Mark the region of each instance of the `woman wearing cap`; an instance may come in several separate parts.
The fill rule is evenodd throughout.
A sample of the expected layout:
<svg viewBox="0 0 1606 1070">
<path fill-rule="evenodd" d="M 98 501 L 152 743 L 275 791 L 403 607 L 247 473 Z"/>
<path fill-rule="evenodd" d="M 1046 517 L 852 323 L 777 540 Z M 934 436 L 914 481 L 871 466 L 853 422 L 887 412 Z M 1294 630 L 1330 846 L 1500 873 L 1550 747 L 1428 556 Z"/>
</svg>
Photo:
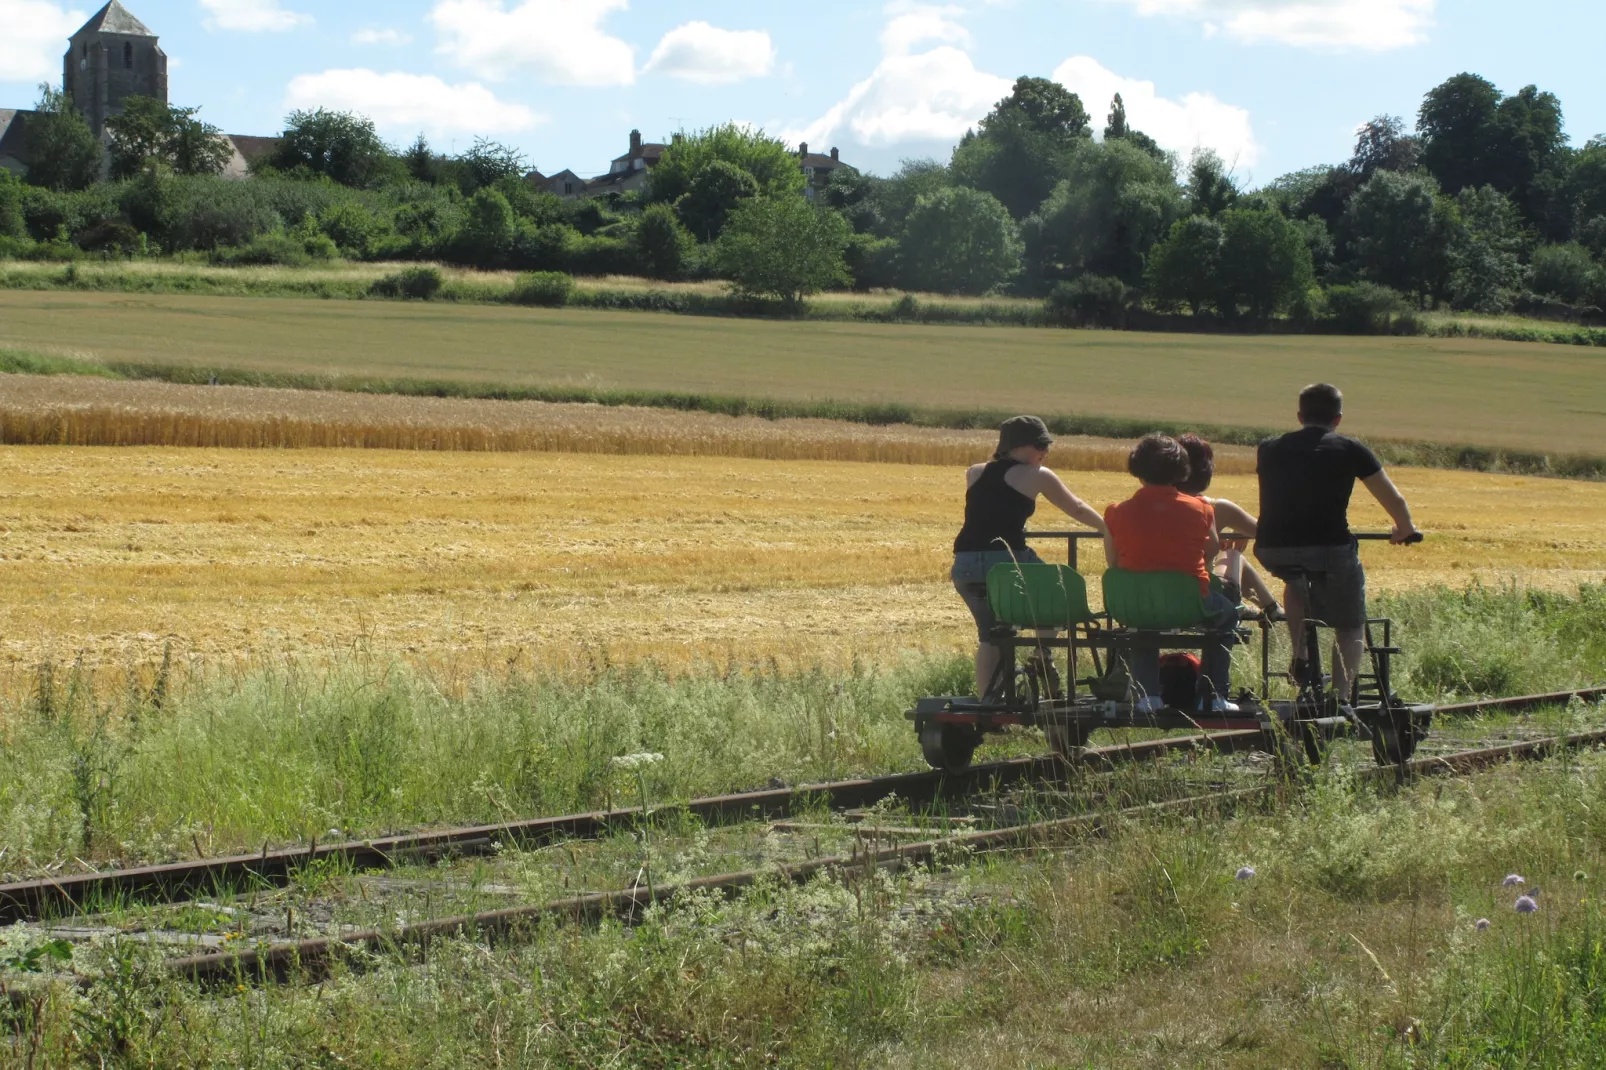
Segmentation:
<svg viewBox="0 0 1606 1070">
<path fill-rule="evenodd" d="M 967 472 L 964 524 L 954 544 L 955 560 L 950 577 L 976 621 L 979 639 L 975 662 L 978 692 L 987 690 L 1001 658 L 1001 651 L 988 640 L 995 623 L 987 597 L 986 576 L 993 565 L 1015 561 L 1037 563 L 1040 559 L 1025 543 L 1025 528 L 1040 495 L 1069 516 L 1102 534 L 1106 530 L 1102 516 L 1071 492 L 1057 475 L 1042 465 L 1053 440 L 1042 420 L 1032 416 L 1016 416 L 1001 424 L 999 443 L 992 461 L 971 466 Z"/>
</svg>

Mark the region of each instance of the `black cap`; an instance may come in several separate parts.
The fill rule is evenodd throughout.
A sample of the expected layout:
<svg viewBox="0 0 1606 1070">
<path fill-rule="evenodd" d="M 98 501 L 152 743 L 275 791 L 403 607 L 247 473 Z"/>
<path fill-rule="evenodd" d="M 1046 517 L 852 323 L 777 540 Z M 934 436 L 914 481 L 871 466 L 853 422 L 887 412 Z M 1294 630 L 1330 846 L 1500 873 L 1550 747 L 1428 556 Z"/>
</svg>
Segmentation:
<svg viewBox="0 0 1606 1070">
<path fill-rule="evenodd" d="M 1045 450 L 1053 443 L 1053 438 L 1042 420 L 1035 416 L 1023 415 L 1008 419 L 1001 424 L 999 444 L 995 452 L 995 458 L 1002 458 L 1014 449 L 1024 446 L 1035 446 Z"/>
</svg>

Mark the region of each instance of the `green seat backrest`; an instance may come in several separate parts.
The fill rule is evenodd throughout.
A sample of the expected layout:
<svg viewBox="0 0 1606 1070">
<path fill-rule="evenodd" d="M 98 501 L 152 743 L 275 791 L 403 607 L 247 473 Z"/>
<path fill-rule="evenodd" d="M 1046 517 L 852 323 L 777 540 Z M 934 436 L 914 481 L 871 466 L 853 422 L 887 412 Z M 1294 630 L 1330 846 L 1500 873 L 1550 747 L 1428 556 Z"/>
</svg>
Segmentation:
<svg viewBox="0 0 1606 1070">
<path fill-rule="evenodd" d="M 1091 620 L 1094 616 L 1089 608 L 1085 580 L 1076 570 L 1068 566 L 1037 563 L 1004 563 L 992 566 L 987 575 L 988 600 L 994 616 L 1001 622 L 1019 627 L 1065 629 L 1073 624 Z"/>
<path fill-rule="evenodd" d="M 1103 582 L 1105 610 L 1119 623 L 1139 630 L 1168 630 L 1192 627 L 1204 621 L 1205 613 L 1197 576 L 1177 572 L 1136 572 L 1113 567 L 1105 572 Z"/>
</svg>

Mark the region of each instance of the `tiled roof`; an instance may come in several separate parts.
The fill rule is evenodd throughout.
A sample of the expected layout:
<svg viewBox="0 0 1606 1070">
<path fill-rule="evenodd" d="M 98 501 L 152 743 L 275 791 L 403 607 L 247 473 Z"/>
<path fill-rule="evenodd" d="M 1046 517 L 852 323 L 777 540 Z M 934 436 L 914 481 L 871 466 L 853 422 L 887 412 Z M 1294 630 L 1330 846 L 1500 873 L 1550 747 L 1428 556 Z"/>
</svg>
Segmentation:
<svg viewBox="0 0 1606 1070">
<path fill-rule="evenodd" d="M 842 161 L 829 155 L 817 153 L 809 153 L 801 158 L 801 166 L 808 167 L 824 168 L 828 169 L 843 166 Z"/>
<path fill-rule="evenodd" d="M 23 123 L 18 121 L 32 112 L 31 111 L 11 109 L 0 109 L 0 149 L 21 158 L 22 148 L 21 144 L 23 132 L 22 127 Z"/>
<path fill-rule="evenodd" d="M 102 8 L 72 36 L 97 31 L 101 33 L 125 33 L 135 37 L 155 37 L 148 26 L 134 17 L 129 10 L 115 0 Z"/>
<path fill-rule="evenodd" d="M 253 162 L 259 158 L 276 150 L 281 140 L 277 137 L 271 137 L 240 135 L 227 135 L 241 156 L 249 162 Z"/>
<path fill-rule="evenodd" d="M 632 152 L 616 158 L 613 162 L 620 162 L 630 160 L 639 156 L 646 159 L 658 159 L 669 146 L 659 143 L 644 143 L 641 147 L 639 154 Z"/>
</svg>

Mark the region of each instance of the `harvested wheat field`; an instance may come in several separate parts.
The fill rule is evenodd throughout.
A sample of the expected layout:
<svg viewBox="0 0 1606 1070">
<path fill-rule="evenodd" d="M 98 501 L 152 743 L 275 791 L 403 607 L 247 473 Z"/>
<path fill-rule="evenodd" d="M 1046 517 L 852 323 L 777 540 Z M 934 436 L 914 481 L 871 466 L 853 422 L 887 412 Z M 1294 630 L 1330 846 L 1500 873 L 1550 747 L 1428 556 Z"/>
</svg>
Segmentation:
<svg viewBox="0 0 1606 1070">
<path fill-rule="evenodd" d="M 62 376 L 7 375 L 0 382 L 0 444 L 113 446 L 152 445 L 240 448 L 309 448 L 338 447 L 489 452 L 572 452 L 638 455 L 684 455 L 962 465 L 987 457 L 996 440 L 996 432 L 947 430 L 898 425 L 880 427 L 818 419 L 766 419 L 635 407 L 397 396 L 245 387 L 213 387 Z M 1056 447 L 1056 464 L 1076 470 L 1124 470 L 1129 443 L 1079 436 L 1062 440 Z M 1219 452 L 1222 471 L 1253 471 L 1252 450 L 1226 446 Z"/>
<path fill-rule="evenodd" d="M 470 667 L 519 661 L 557 666 L 650 656 L 672 663 L 769 659 L 796 664 L 891 656 L 902 649 L 963 647 L 971 625 L 945 577 L 960 509 L 962 474 L 954 467 L 711 457 L 325 450 L 9 447 L 0 450 L 0 672 L 20 681 L 43 656 L 106 665 L 149 663 L 170 643 L 175 653 L 220 660 L 345 654 L 360 649 Z M 1376 589 L 1481 580 L 1565 588 L 1606 578 L 1606 484 L 1407 468 L 1395 473 L 1432 538 L 1417 548 L 1367 547 Z M 1071 474 L 1072 488 L 1099 506 L 1130 494 L 1134 484 L 1124 473 Z M 1219 479 L 1217 492 L 1253 507 L 1253 476 Z M 1356 510 L 1365 524 L 1381 525 L 1382 514 L 1368 501 Z"/>
</svg>

